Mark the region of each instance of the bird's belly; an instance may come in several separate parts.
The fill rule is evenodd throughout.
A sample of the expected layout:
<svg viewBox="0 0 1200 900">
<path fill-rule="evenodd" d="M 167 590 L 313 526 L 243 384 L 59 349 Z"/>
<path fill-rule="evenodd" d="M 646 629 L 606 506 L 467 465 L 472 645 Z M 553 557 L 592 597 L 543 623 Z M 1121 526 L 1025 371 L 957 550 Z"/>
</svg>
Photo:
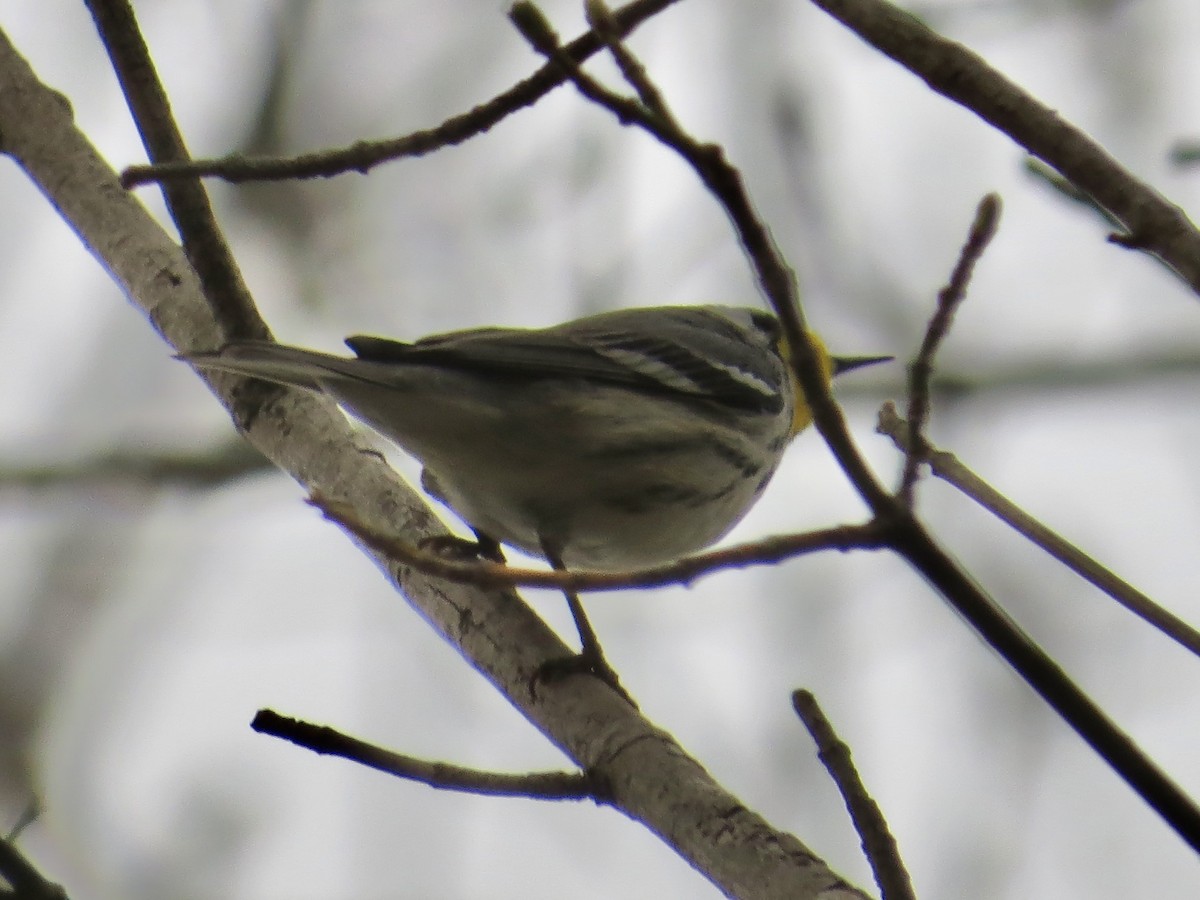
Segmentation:
<svg viewBox="0 0 1200 900">
<path fill-rule="evenodd" d="M 480 397 L 478 389 L 443 392 L 437 406 L 379 405 L 339 388 L 338 401 L 419 459 L 435 486 L 432 492 L 475 529 L 499 541 L 545 558 L 547 546 L 559 553 L 569 567 L 615 570 L 662 563 L 705 548 L 727 533 L 753 505 L 782 454 L 790 412 L 777 416 L 778 438 L 762 434 L 760 422 L 748 420 L 744 428 L 708 421 L 700 411 L 654 395 L 632 397 L 627 389 L 590 387 L 585 391 L 565 391 L 554 382 L 524 386 L 518 403 L 511 397 L 512 385 L 496 384 L 494 393 Z"/>
<path fill-rule="evenodd" d="M 631 478 L 629 471 L 614 474 L 611 467 L 581 466 L 576 458 L 567 473 L 548 466 L 536 472 L 526 470 L 515 480 L 511 469 L 493 473 L 495 477 L 477 481 L 478 469 L 465 479 L 434 471 L 438 496 L 472 527 L 500 541 L 544 558 L 547 543 L 558 551 L 567 567 L 603 570 L 621 570 L 663 563 L 701 550 L 723 537 L 746 513 L 758 497 L 766 479 L 731 478 L 723 484 L 697 484 L 675 478 Z M 551 502 L 530 502 L 532 497 L 553 498 Z"/>
</svg>

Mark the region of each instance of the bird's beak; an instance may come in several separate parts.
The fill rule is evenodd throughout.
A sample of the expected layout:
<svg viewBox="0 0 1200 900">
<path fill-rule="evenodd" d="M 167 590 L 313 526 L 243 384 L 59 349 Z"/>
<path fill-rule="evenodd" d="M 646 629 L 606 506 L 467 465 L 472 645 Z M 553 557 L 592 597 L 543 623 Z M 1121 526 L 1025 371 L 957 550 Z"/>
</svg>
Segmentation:
<svg viewBox="0 0 1200 900">
<path fill-rule="evenodd" d="M 842 357 L 841 357 L 832 357 L 834 376 L 840 375 L 852 370 L 875 364 L 893 361 L 895 357 L 889 356 Z"/>
</svg>

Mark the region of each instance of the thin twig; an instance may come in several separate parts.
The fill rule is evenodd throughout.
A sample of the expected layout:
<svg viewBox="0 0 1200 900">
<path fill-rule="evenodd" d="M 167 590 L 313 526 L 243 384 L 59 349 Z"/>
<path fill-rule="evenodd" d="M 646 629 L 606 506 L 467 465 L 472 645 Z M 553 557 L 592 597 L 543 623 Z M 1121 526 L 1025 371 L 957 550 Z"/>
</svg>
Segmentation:
<svg viewBox="0 0 1200 900">
<path fill-rule="evenodd" d="M 588 799 L 604 802 L 608 792 L 587 774 L 564 772 L 513 774 L 491 772 L 416 758 L 385 749 L 342 733 L 334 729 L 283 716 L 268 709 L 258 710 L 250 726 L 257 732 L 281 738 L 320 754 L 339 757 L 403 779 L 419 782 L 438 789 L 494 796 L 514 796 L 545 800 Z"/>
<path fill-rule="evenodd" d="M 197 179 L 188 178 L 163 185 L 163 192 L 172 218 L 180 234 L 185 253 L 199 277 L 205 295 L 225 339 L 265 339 L 271 335 L 256 308 L 232 254 L 221 233 L 204 187 Z M 188 150 L 172 114 L 169 102 L 128 0 L 85 0 L 109 56 L 151 162 L 187 161 Z"/>
<path fill-rule="evenodd" d="M 678 585 L 690 586 L 699 578 L 728 569 L 771 564 L 795 557 L 825 550 L 873 549 L 880 546 L 878 531 L 870 524 L 842 526 L 803 533 L 772 537 L 688 557 L 661 565 L 619 572 L 531 569 L 514 567 L 482 559 L 465 561 L 450 558 L 389 535 L 379 534 L 360 521 L 352 508 L 322 496 L 312 496 L 309 502 L 372 548 L 399 563 L 411 566 L 426 574 L 480 587 L 533 587 L 578 592 L 596 592 Z"/>
<path fill-rule="evenodd" d="M 1194 654 L 1200 657 L 1200 631 L 1161 606 L 1010 501 L 950 453 L 939 449 L 922 437 L 918 453 L 922 461 L 928 463 L 933 474 L 951 484 L 1049 554 L 1133 613 Z M 910 428 L 898 415 L 893 404 L 887 403 L 880 411 L 877 431 L 888 436 L 906 453 L 912 452 L 908 444 Z"/>
<path fill-rule="evenodd" d="M 928 324 L 919 352 L 909 368 L 909 392 L 908 421 L 910 436 L 898 494 L 900 501 L 908 508 L 913 507 L 915 486 L 921 461 L 917 452 L 930 408 L 930 383 L 935 355 L 950 329 L 956 310 L 966 298 L 966 291 L 975 266 L 997 231 L 1002 203 L 997 194 L 991 193 L 983 198 L 978 206 L 969 234 L 947 284 L 939 291 L 936 309 Z"/>
<path fill-rule="evenodd" d="M 330 177 L 349 172 L 366 173 L 375 166 L 398 159 L 423 156 L 447 146 L 458 145 L 485 132 L 513 113 L 530 106 L 565 80 L 559 66 L 548 63 L 533 75 L 486 102 L 462 114 L 451 117 L 436 127 L 381 141 L 359 141 L 348 147 L 285 158 L 248 157 L 240 154 L 214 159 L 158 163 L 150 166 L 131 166 L 122 173 L 122 183 L 127 187 L 153 182 L 211 176 L 234 182 Z M 619 32 L 625 34 L 680 0 L 636 0 L 613 12 L 612 17 Z M 563 50 L 576 62 L 582 62 L 603 47 L 595 32 L 589 31 L 568 44 Z"/>
<path fill-rule="evenodd" d="M 623 35 L 616 17 L 602 0 L 585 0 L 585 9 L 588 23 L 604 43 L 621 71 L 626 82 L 635 90 L 642 105 L 649 111 L 665 121 L 675 125 L 674 117 L 661 93 L 653 83 L 643 65 L 625 46 L 622 39 Z"/>
<path fill-rule="evenodd" d="M 240 439 L 211 452 L 188 455 L 173 453 L 142 453 L 134 451 L 118 451 L 86 459 L 26 466 L 0 466 L 0 490 L 19 489 L 40 490 L 96 484 L 155 489 L 168 485 L 187 488 L 202 488 L 225 483 L 250 474 L 276 470 L 270 462 Z"/>
<path fill-rule="evenodd" d="M 849 747 L 840 739 L 811 692 L 797 689 L 792 696 L 793 708 L 808 730 L 817 747 L 819 758 L 826 768 L 842 796 L 884 900 L 915 900 L 915 893 L 896 841 L 878 805 L 871 797 L 853 763 Z"/>
</svg>

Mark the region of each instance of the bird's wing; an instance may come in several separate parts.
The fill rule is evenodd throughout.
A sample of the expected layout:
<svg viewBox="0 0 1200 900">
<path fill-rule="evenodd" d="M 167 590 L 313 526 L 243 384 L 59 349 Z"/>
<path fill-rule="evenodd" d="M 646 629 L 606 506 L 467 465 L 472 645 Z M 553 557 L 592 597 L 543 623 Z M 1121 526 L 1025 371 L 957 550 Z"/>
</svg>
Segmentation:
<svg viewBox="0 0 1200 900">
<path fill-rule="evenodd" d="M 770 347 L 770 335 L 706 307 L 617 310 L 543 329 L 478 329 L 431 336 L 411 344 L 362 335 L 348 338 L 346 343 L 362 361 L 433 365 L 524 379 L 577 378 L 662 393 L 678 393 L 748 409 L 778 411 L 785 375 Z"/>
</svg>

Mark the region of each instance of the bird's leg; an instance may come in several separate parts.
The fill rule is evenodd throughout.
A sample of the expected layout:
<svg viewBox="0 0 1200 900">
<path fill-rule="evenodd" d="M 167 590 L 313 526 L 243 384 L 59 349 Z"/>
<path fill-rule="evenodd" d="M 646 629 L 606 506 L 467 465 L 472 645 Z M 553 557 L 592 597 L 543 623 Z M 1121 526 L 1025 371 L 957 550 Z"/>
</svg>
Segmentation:
<svg viewBox="0 0 1200 900">
<path fill-rule="evenodd" d="M 469 560 L 481 559 L 502 564 L 506 562 L 500 543 L 490 536 L 472 527 L 476 540 L 472 541 L 453 535 L 440 535 L 423 538 L 418 544 L 421 549 L 456 559 Z"/>
<path fill-rule="evenodd" d="M 481 559 L 502 564 L 506 562 L 499 541 L 471 525 L 472 531 L 476 539 L 473 543 L 453 535 L 442 535 L 425 538 L 418 544 L 422 549 L 463 560 Z M 450 506 L 437 476 L 426 466 L 421 473 L 421 486 L 430 496 Z"/>
<path fill-rule="evenodd" d="M 472 527 L 472 531 L 476 538 L 478 554 L 480 558 L 505 565 L 506 561 L 500 542 L 481 531 Z"/>
<path fill-rule="evenodd" d="M 563 593 L 566 599 L 580 639 L 581 647 L 580 654 L 549 660 L 540 666 L 534 680 L 549 680 L 573 673 L 588 673 L 598 678 L 636 707 L 632 699 L 621 685 L 618 677 L 604 655 L 596 634 L 587 617 L 577 592 L 564 589 Z M 560 553 L 552 542 L 542 539 L 543 554 L 555 570 L 562 571 L 566 569 Z"/>
</svg>

